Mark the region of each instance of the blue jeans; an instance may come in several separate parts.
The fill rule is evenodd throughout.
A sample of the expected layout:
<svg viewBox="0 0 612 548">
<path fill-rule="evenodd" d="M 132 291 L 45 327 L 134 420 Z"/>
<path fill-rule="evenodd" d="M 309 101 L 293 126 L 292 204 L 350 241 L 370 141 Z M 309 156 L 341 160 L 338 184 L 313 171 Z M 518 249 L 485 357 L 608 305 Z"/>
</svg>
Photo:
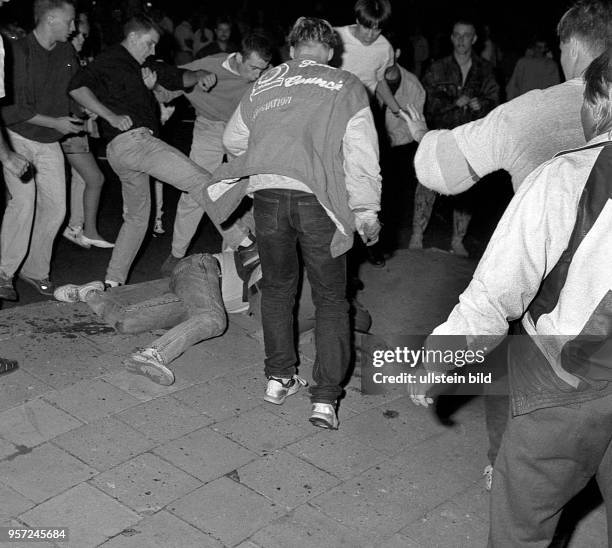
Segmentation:
<svg viewBox="0 0 612 548">
<path fill-rule="evenodd" d="M 311 387 L 312 402 L 333 403 L 342 392 L 341 383 L 345 380 L 350 358 L 349 308 L 346 296 L 346 256 L 332 258 L 329 247 L 336 227 L 314 195 L 298 191 L 279 189 L 258 191 L 254 195 L 254 213 L 256 233 L 263 275 L 261 312 L 266 356 L 265 363 L 265 375 L 288 378 L 295 374 L 297 360 L 293 320 L 300 270 L 298 243 L 312 289 L 312 297 L 315 307 L 315 338 L 316 356 L 313 368 L 313 378 L 316 384 Z"/>
<path fill-rule="evenodd" d="M 196 343 L 221 335 L 226 330 L 227 318 L 221 295 L 219 266 L 216 258 L 209 254 L 196 254 L 183 259 L 174 269 L 170 282 L 170 292 L 132 305 L 126 306 L 103 295 L 95 296 L 87 302 L 94 311 L 123 333 L 137 333 L 151 329 L 170 328 L 164 335 L 154 341 L 149 347 L 156 349 L 163 363 L 167 365 Z"/>
</svg>

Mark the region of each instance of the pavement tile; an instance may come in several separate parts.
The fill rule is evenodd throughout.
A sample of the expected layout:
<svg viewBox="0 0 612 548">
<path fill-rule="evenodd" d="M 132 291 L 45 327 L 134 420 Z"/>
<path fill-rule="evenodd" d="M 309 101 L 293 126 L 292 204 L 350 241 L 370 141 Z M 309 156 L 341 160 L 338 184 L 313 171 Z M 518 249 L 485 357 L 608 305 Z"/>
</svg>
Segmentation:
<svg viewBox="0 0 612 548">
<path fill-rule="evenodd" d="M 150 439 L 158 443 L 163 443 L 170 440 L 178 438 L 194 430 L 204 427 L 211 423 L 212 419 L 192 408 L 169 396 L 163 396 L 138 405 L 118 414 L 113 417 L 126 423 L 142 433 Z"/>
<path fill-rule="evenodd" d="M 451 498 L 454 494 L 465 490 L 470 483 L 459 475 L 437 467 L 421 459 L 408 459 L 402 455 L 374 467 L 312 500 L 311 504 L 325 512 L 329 516 L 347 525 L 352 523 L 365 534 L 379 536 L 389 536 L 397 532 L 404 526 L 417 519 L 427 511 Z"/>
<path fill-rule="evenodd" d="M 346 527 L 327 517 L 310 506 L 306 504 L 300 506 L 290 513 L 279 518 L 254 534 L 250 539 L 255 545 L 267 548 L 319 548 L 323 547 L 346 548 L 368 548 L 372 545 L 366 541 L 352 528 Z"/>
<path fill-rule="evenodd" d="M 41 502 L 60 493 L 81 482 L 89 479 L 96 474 L 95 470 L 50 443 L 46 443 L 14 458 L 0 462 L 0 481 L 34 502 Z"/>
<path fill-rule="evenodd" d="M 22 513 L 33 507 L 36 504 L 8 486 L 0 484 L 0 519 L 15 518 Z"/>
<path fill-rule="evenodd" d="M 339 478 L 345 480 L 357 475 L 371 467 L 388 459 L 387 455 L 368 446 L 351 437 L 338 432 L 322 430 L 313 436 L 308 437 L 286 447 L 285 450 L 294 455 Z"/>
<path fill-rule="evenodd" d="M 99 490 L 87 484 L 80 484 L 21 515 L 20 519 L 31 526 L 47 526 L 51 524 L 69 528 L 69 541 L 61 544 L 62 548 L 84 548 L 95 547 L 126 528 L 132 526 L 140 520 L 140 516 Z"/>
<path fill-rule="evenodd" d="M 203 531 L 218 539 L 226 545 L 233 546 L 246 539 L 256 531 L 265 526 L 285 512 L 285 510 L 244 486 L 224 477 L 207 484 L 182 498 L 170 504 L 168 508 L 174 514 Z"/>
<path fill-rule="evenodd" d="M 191 384 L 185 379 L 177 378 L 172 386 L 163 386 L 158 384 L 143 376 L 128 372 L 122 365 L 121 369 L 103 376 L 104 380 L 141 401 L 148 401 L 155 398 L 168 395 L 169 394 L 184 389 Z"/>
<path fill-rule="evenodd" d="M 44 399 L 86 422 L 90 422 L 111 415 L 136 404 L 140 401 L 101 379 L 94 379 L 81 382 L 64 389 L 47 394 Z"/>
<path fill-rule="evenodd" d="M 82 422 L 39 398 L 0 413 L 0 434 L 3 438 L 16 444 L 31 447 L 38 445 L 56 436 L 81 426 Z"/>
<path fill-rule="evenodd" d="M 166 511 L 160 511 L 154 515 L 147 517 L 135 525 L 125 530 L 102 545 L 101 548 L 223 548 L 222 544 L 210 536 L 200 531 Z"/>
<path fill-rule="evenodd" d="M 325 472 L 298 458 L 283 451 L 279 451 L 245 465 L 237 470 L 240 483 L 246 485 L 282 506 L 294 508 L 339 483 L 338 479 Z"/>
<path fill-rule="evenodd" d="M 484 477 L 464 490 L 456 494 L 452 498 L 453 502 L 464 511 L 472 515 L 477 516 L 484 521 L 488 521 L 489 514 L 490 492 L 485 489 Z"/>
<path fill-rule="evenodd" d="M 244 370 L 245 364 L 239 361 L 231 362 L 225 359 L 219 359 L 218 355 L 209 351 L 207 345 L 211 340 L 207 340 L 200 343 L 190 348 L 183 354 L 173 361 L 171 366 L 176 378 L 183 378 L 191 383 L 196 384 L 209 381 L 217 378 L 226 376 L 232 372 L 238 375 L 238 372 Z"/>
<path fill-rule="evenodd" d="M 263 361 L 265 356 L 263 349 L 259 343 L 247 335 L 245 331 L 234 323 L 229 322 L 227 331 L 222 336 L 202 342 L 203 349 L 220 363 L 226 366 L 228 372 L 236 369 L 240 369 L 248 365 L 259 364 L 263 367 Z"/>
<path fill-rule="evenodd" d="M 13 443 L 6 440 L 0 438 L 0 461 L 1 461 L 8 457 L 16 456 L 21 451 Z"/>
<path fill-rule="evenodd" d="M 451 546 L 459 548 L 472 548 L 476 546 L 486 546 L 488 537 L 488 524 L 477 517 L 467 512 L 451 502 L 439 506 L 403 528 L 401 533 L 413 540 L 422 548 L 437 548 L 441 546 Z"/>
<path fill-rule="evenodd" d="M 405 536 L 397 533 L 391 537 L 384 539 L 380 542 L 375 543 L 375 548 L 421 548 L 421 546 Z M 448 548 L 441 546 L 437 548 Z"/>
<path fill-rule="evenodd" d="M 312 434 L 313 428 L 311 424 L 304 422 L 302 426 L 295 425 L 261 407 L 259 407 L 236 417 L 216 424 L 211 428 L 253 451 L 264 455 Z"/>
<path fill-rule="evenodd" d="M 247 541 L 242 542 L 234 547 L 237 548 L 264 548 L 260 546 L 262 545 L 257 544 L 250 540 L 245 540 Z"/>
<path fill-rule="evenodd" d="M 18 337 L 8 343 L 17 348 L 17 354 L 4 349 L 7 344 L 3 343 L 3 355 L 14 356 L 19 362 L 22 368 L 47 384 L 56 388 L 61 389 L 86 379 L 91 379 L 104 374 L 106 370 L 90 362 L 90 358 L 101 355 L 100 349 L 94 344 L 78 333 L 70 333 L 38 331 L 32 334 Z M 66 350 L 69 345 L 70 351 Z"/>
<path fill-rule="evenodd" d="M 141 514 L 151 514 L 160 510 L 169 502 L 180 497 L 202 485 L 200 481 L 150 453 L 145 453 L 132 459 L 127 462 L 97 476 L 90 482 L 100 489 Z"/>
<path fill-rule="evenodd" d="M 343 435 L 347 435 L 390 456 L 403 452 L 429 438 L 440 435 L 446 431 L 435 419 L 430 411 L 418 408 L 411 403 L 412 408 L 406 406 L 405 400 L 409 398 L 401 398 L 381 407 L 375 407 L 343 422 L 340 427 Z"/>
<path fill-rule="evenodd" d="M 227 378 L 219 378 L 206 383 L 198 384 L 189 388 L 173 393 L 173 397 L 218 421 L 237 415 L 260 405 L 262 400 L 232 383 Z"/>
<path fill-rule="evenodd" d="M 256 458 L 257 455 L 208 428 L 203 428 L 154 449 L 154 453 L 204 482 L 208 482 L 231 472 Z"/>
<path fill-rule="evenodd" d="M 3 375 L 0 385 L 0 412 L 34 399 L 54 389 L 51 385 L 47 384 L 21 367 L 16 371 Z M 11 358 L 11 354 L 3 348 L 1 356 Z"/>
<path fill-rule="evenodd" d="M 140 433 L 129 426 L 112 418 L 106 418 L 90 423 L 56 438 L 54 442 L 69 452 L 100 471 L 105 471 L 149 449 L 155 444 Z"/>
</svg>

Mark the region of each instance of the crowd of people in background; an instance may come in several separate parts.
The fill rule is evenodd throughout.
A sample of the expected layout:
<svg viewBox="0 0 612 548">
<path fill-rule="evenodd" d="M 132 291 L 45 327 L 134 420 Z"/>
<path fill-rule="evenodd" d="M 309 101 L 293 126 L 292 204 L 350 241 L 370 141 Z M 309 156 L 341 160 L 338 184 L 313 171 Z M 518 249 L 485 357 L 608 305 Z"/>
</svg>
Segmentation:
<svg viewBox="0 0 612 548">
<path fill-rule="evenodd" d="M 548 545 L 563 507 L 593 475 L 599 476 L 611 531 L 612 433 L 610 354 L 611 280 L 610 235 L 612 91 L 612 6 L 605 0 L 579 0 L 558 23 L 562 74 L 547 38 L 535 35 L 515 64 L 497 42 L 490 26 L 462 16 L 430 42 L 417 24 L 408 33 L 395 21 L 390 0 L 356 0 L 349 25 L 334 27 L 322 17 L 300 17 L 295 21 L 269 24 L 262 8 L 233 15 L 200 11 L 168 13 L 137 0 L 93 4 L 81 11 L 71 0 L 35 0 L 31 32 L 7 23 L 2 30 L 6 47 L 1 152 L 8 197 L 0 231 L 0 300 L 18 300 L 13 279 L 18 276 L 42 293 L 67 302 L 85 301 L 112 317 L 104 292 L 125 284 L 151 222 L 151 179 L 183 191 L 177 207 L 170 254 L 160 269 L 171 278 L 172 299 L 147 305 L 135 324 L 173 329 L 128 359 L 128 369 L 165 386 L 175 382 L 170 363 L 191 345 L 224 332 L 226 309 L 244 310 L 258 293 L 265 350 L 265 401 L 278 406 L 308 383 L 298 375 L 293 314 L 303 261 L 313 300 L 316 358 L 311 389 L 312 425 L 333 430 L 339 428 L 338 406 L 351 359 L 351 317 L 360 313 L 347 296 L 347 253 L 356 245 L 365 245 L 369 262 L 380 268 L 386 261 L 377 246 L 384 209 L 380 151 L 404 147 L 406 166 L 414 160 L 418 181 L 414 198 L 410 249 L 420 249 L 438 193 L 454 196 L 450 252 L 468 257 L 464 241 L 475 204 L 471 186 L 500 168 L 509 172 L 516 193 L 459 304 L 433 335 L 462 336 L 465 348 L 474 349 L 485 335 L 489 353 L 512 328 L 524 337 L 508 350 L 512 398 L 499 401 L 490 430 L 491 546 Z M 67 217 L 62 235 L 78 246 L 113 249 L 103 280 L 56 288 L 50 270 L 53 245 Z M 114 243 L 97 231 L 97 214 L 105 179 L 89 144 L 99 138 L 107 145 L 103 156 L 121 182 L 123 223 Z M 193 107 L 195 120 L 189 157 L 163 140 L 161 126 L 179 97 Z M 205 213 L 222 236 L 222 254 L 187 256 L 190 243 Z M 413 403 L 429 406 L 428 385 L 409 387 Z M 451 366 L 439 363 L 428 366 L 431 372 L 447 373 Z M 577 335 L 589 336 L 584 346 Z"/>
</svg>

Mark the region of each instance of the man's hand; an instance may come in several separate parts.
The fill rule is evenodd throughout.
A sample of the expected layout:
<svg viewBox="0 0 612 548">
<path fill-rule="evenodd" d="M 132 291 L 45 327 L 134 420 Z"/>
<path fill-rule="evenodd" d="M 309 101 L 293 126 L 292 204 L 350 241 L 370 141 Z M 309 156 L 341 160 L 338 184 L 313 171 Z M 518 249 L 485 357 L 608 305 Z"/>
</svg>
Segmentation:
<svg viewBox="0 0 612 548">
<path fill-rule="evenodd" d="M 433 388 L 434 384 L 432 383 L 421 383 L 420 381 L 421 375 L 424 379 L 428 373 L 422 368 L 414 369 L 413 373 L 416 378 L 414 383 L 408 383 L 408 393 L 411 400 L 415 405 L 420 406 L 427 407 L 431 404 L 433 404 L 433 398 L 426 395 Z"/>
<path fill-rule="evenodd" d="M 378 219 L 376 212 L 372 211 L 355 211 L 355 223 L 356 229 L 366 246 L 372 246 L 378 242 L 381 225 Z"/>
<path fill-rule="evenodd" d="M 405 109 L 400 111 L 400 115 L 408 125 L 408 128 L 415 141 L 420 142 L 427 131 L 428 133 L 428 128 L 426 124 L 424 116 L 411 104 L 407 104 Z"/>
<path fill-rule="evenodd" d="M 467 96 L 463 95 L 457 99 L 456 103 L 455 103 L 457 107 L 462 108 L 469 104 L 471 99 Z"/>
<path fill-rule="evenodd" d="M 142 77 L 146 87 L 150 90 L 154 88 L 157 82 L 157 76 L 156 72 L 147 67 L 143 67 L 141 70 Z"/>
<path fill-rule="evenodd" d="M 215 85 L 217 81 L 216 75 L 207 71 L 199 71 L 197 85 L 199 85 L 203 90 L 207 92 L 211 90 Z"/>
<path fill-rule="evenodd" d="M 17 153 L 13 151 L 7 151 L 7 158 L 3 160 L 3 166 L 16 176 L 20 178 L 25 174 L 29 167 L 29 163 L 24 157 Z"/>
<path fill-rule="evenodd" d="M 80 133 L 80 132 L 84 131 L 83 121 L 81 119 L 71 116 L 56 117 L 53 128 L 64 135 Z"/>
<path fill-rule="evenodd" d="M 133 123 L 130 117 L 126 115 L 113 115 L 106 119 L 109 124 L 113 127 L 122 131 L 127 131 L 132 127 Z"/>
<path fill-rule="evenodd" d="M 472 98 L 469 102 L 469 106 L 471 110 L 477 112 L 481 110 L 481 105 L 478 98 Z"/>
</svg>

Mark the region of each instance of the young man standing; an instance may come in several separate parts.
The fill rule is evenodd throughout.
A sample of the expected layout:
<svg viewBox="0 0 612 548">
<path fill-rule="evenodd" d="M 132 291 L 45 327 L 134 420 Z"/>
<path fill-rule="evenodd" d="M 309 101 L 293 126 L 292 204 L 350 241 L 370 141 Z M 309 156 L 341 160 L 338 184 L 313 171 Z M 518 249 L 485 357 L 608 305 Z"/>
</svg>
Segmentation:
<svg viewBox="0 0 612 548">
<path fill-rule="evenodd" d="M 473 46 L 477 39 L 474 23 L 466 21 L 459 21 L 454 24 L 451 39 L 453 46 L 453 53 L 449 56 L 434 62 L 424 76 L 422 83 L 427 93 L 426 118 L 432 127 L 449 129 L 483 117 L 499 103 L 499 89 L 494 77 L 492 65 L 473 52 Z M 410 248 L 422 248 L 422 238 L 430 218 L 435 200 L 435 193 L 417 184 L 413 220 L 413 232 L 410 244 Z M 468 255 L 463 243 L 471 217 L 471 206 L 469 196 L 456 201 L 453 213 L 453 230 L 451 246 L 452 251 L 462 256 Z"/>
<path fill-rule="evenodd" d="M 3 121 L 7 129 L 7 136 L 12 149 L 26 159 L 34 168 L 33 180 L 25 183 L 5 163 L 4 170 L 5 180 L 10 196 L 4 215 L 0 236 L 0 298 L 16 301 L 17 297 L 13 284 L 13 277 L 20 269 L 20 277 L 45 295 L 52 295 L 54 290 L 49 274 L 53 243 L 65 216 L 66 200 L 64 158 L 58 141 L 65 135 L 82 131 L 82 121 L 70 116 L 70 102 L 67 93 L 68 83 L 79 66 L 72 47 L 67 41 L 74 28 L 74 7 L 69 0 L 38 0 L 34 3 L 35 29 L 24 38 L 12 43 L 13 71 L 9 76 L 7 103 L 2 109 Z"/>
<path fill-rule="evenodd" d="M 105 278 L 106 285 L 113 286 L 125 283 L 129 270 L 147 231 L 151 204 L 149 176 L 170 184 L 190 194 L 203 205 L 202 190 L 211 175 L 174 148 L 159 139 L 159 122 L 156 100 L 152 91 L 157 82 L 171 90 L 200 86 L 207 90 L 215 84 L 215 75 L 205 71 L 183 71 L 152 59 L 160 34 L 153 21 L 145 16 L 133 16 L 124 26 L 124 41 L 100 54 L 91 64 L 81 70 L 70 83 L 70 94 L 82 105 L 99 116 L 102 133 L 109 141 L 107 152 L 109 163 L 121 180 L 124 204 L 124 222 L 118 235 Z M 237 246 L 246 238 L 244 232 L 233 226 L 226 230 L 217 227 L 224 236 L 228 247 Z"/>
<path fill-rule="evenodd" d="M 263 274 L 261 310 L 266 354 L 265 371 L 268 382 L 264 400 L 279 405 L 306 383 L 296 375 L 296 358 L 293 328 L 293 313 L 299 277 L 298 243 L 311 285 L 316 310 L 315 331 L 316 358 L 313 368 L 314 385 L 311 389 L 312 410 L 311 423 L 324 428 L 337 429 L 336 400 L 341 395 L 350 357 L 349 308 L 346 296 L 346 252 L 352 247 L 354 230 L 358 231 L 366 243 L 376 243 L 380 227 L 377 216 L 380 205 L 380 180 L 377 139 L 366 89 L 351 73 L 328 66 L 336 44 L 334 30 L 326 20 L 301 17 L 290 33 L 291 60 L 266 72 L 243 99 L 229 122 L 224 135 L 224 143 L 229 152 L 238 157 L 218 169 L 206 193 L 214 205 L 210 209 L 221 221 L 232 213 L 247 193 L 254 193 L 254 218 Z"/>
<path fill-rule="evenodd" d="M 263 35 L 254 33 L 246 36 L 241 43 L 241 52 L 216 55 L 197 60 L 180 68 L 191 70 L 204 70 L 216 75 L 216 84 L 207 92 L 197 86 L 185 96 L 194 107 L 197 115 L 195 122 L 190 157 L 195 163 L 212 173 L 222 163 L 225 152 L 222 140 L 225 126 L 245 93 L 252 84 L 269 65 L 272 54 L 271 42 Z M 204 213 L 204 209 L 187 193 L 183 193 L 178 203 L 174 227 L 171 253 L 162 266 L 162 273 L 169 275 L 174 267 L 185 255 Z"/>
</svg>

